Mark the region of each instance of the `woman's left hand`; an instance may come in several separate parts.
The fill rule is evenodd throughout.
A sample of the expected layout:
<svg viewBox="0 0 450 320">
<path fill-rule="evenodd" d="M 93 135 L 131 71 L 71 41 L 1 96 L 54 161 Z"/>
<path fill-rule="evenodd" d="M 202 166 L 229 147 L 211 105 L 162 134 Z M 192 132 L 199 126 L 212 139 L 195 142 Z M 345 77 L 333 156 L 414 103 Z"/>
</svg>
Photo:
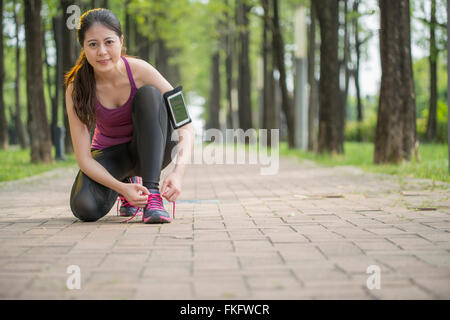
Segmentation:
<svg viewBox="0 0 450 320">
<path fill-rule="evenodd" d="M 174 171 L 173 171 L 166 177 L 162 185 L 161 190 L 161 196 L 165 198 L 170 202 L 171 202 L 175 201 L 180 194 L 181 192 L 181 183 L 182 179 L 181 175 Z"/>
</svg>

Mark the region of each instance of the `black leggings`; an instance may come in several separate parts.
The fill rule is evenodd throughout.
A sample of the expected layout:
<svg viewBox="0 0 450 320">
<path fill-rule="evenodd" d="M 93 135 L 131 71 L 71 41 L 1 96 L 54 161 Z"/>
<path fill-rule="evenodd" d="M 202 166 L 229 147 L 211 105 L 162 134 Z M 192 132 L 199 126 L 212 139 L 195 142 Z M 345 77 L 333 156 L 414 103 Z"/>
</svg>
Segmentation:
<svg viewBox="0 0 450 320">
<path fill-rule="evenodd" d="M 115 178 L 122 181 L 131 176 L 142 176 L 143 185 L 149 188 L 158 188 L 161 172 L 171 161 L 172 149 L 177 145 L 177 141 L 170 141 L 173 129 L 169 121 L 166 108 L 161 93 L 155 87 L 146 85 L 138 89 L 134 97 L 132 105 L 133 135 L 132 141 L 99 150 L 91 149 L 92 157 L 98 162 Z M 83 221 L 95 221 L 106 215 L 111 209 L 118 197 L 117 192 L 92 180 L 80 170 L 77 175 L 71 191 L 70 206 L 74 216 Z"/>
</svg>

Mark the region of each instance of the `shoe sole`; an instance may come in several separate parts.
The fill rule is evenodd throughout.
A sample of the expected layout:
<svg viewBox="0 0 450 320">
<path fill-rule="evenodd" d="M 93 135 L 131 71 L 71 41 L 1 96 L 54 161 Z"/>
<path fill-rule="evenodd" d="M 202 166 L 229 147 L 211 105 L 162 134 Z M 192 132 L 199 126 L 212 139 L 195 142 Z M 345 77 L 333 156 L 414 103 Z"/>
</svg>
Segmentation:
<svg viewBox="0 0 450 320">
<path fill-rule="evenodd" d="M 143 217 L 143 223 L 146 224 L 155 224 L 170 223 L 171 221 L 171 219 L 167 217 L 162 216 L 157 214 L 153 214 L 152 216 L 147 219 L 144 219 Z"/>
<path fill-rule="evenodd" d="M 132 213 L 128 212 L 119 212 L 119 215 L 122 217 L 129 217 L 133 216 L 136 212 L 136 211 Z"/>
</svg>

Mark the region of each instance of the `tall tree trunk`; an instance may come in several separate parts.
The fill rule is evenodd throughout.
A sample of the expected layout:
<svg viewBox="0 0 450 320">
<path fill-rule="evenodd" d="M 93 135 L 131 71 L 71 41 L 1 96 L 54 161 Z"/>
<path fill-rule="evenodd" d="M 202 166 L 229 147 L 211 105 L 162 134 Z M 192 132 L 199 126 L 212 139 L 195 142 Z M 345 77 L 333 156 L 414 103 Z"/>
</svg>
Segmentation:
<svg viewBox="0 0 450 320">
<path fill-rule="evenodd" d="M 25 127 L 22 120 L 22 107 L 20 99 L 21 77 L 21 51 L 19 41 L 19 34 L 20 24 L 19 16 L 16 11 L 16 0 L 14 0 L 13 5 L 14 7 L 13 12 L 15 24 L 16 51 L 16 68 L 15 91 L 15 104 L 16 108 L 15 113 L 15 126 L 18 137 L 19 143 L 22 149 L 25 149 L 27 146 L 27 135 Z"/>
<path fill-rule="evenodd" d="M 359 77 L 360 71 L 360 66 L 361 46 L 362 44 L 359 38 L 359 23 L 358 19 L 359 9 L 360 0 L 355 0 L 353 4 L 353 16 L 354 14 L 353 21 L 354 36 L 355 48 L 355 56 L 356 60 L 355 64 L 355 68 L 353 72 L 354 83 L 356 91 L 357 105 L 357 116 L 358 126 L 357 137 L 357 141 L 362 141 L 361 131 L 361 127 L 363 119 L 363 108 L 361 98 L 361 94 Z"/>
<path fill-rule="evenodd" d="M 281 91 L 282 103 L 282 107 L 285 114 L 287 125 L 288 138 L 288 142 L 289 148 L 295 148 L 295 135 L 294 116 L 293 103 L 290 98 L 288 92 L 286 82 L 286 76 L 284 56 L 284 44 L 283 40 L 280 26 L 279 22 L 278 5 L 278 0 L 273 0 L 273 45 L 274 53 L 276 61 L 277 68 L 280 74 L 279 82 Z"/>
<path fill-rule="evenodd" d="M 414 151 L 416 139 L 415 114 L 415 103 L 413 79 L 411 55 L 410 30 L 410 21 L 409 0 L 403 0 L 391 1 L 387 0 L 380 0 L 381 18 L 380 39 L 382 74 L 375 142 L 374 163 L 397 162 L 410 159 Z"/>
<path fill-rule="evenodd" d="M 132 37 L 132 33 L 133 25 L 137 24 L 136 23 L 132 18 L 129 11 L 130 11 L 129 5 L 131 1 L 132 0 L 126 0 L 125 3 L 125 27 L 124 44 L 127 50 L 127 53 L 131 53 L 131 52 L 135 53 L 135 47 L 133 44 Z"/>
<path fill-rule="evenodd" d="M 348 0 L 340 0 L 344 2 L 343 15 L 344 20 L 343 25 L 344 38 L 343 41 L 344 42 L 343 49 L 343 57 L 341 65 L 343 69 L 344 77 L 343 89 L 340 90 L 341 94 L 339 117 L 339 140 L 338 145 L 339 149 L 339 153 L 344 153 L 345 128 L 347 115 L 348 91 L 349 85 L 349 81 L 350 69 L 349 71 L 350 55 L 349 51 L 350 49 L 349 39 L 348 16 Z"/>
<path fill-rule="evenodd" d="M 251 76 L 249 56 L 249 23 L 248 14 L 251 8 L 242 0 L 238 0 L 237 13 L 238 39 L 239 37 L 237 52 L 238 50 L 238 61 L 239 65 L 238 84 L 239 126 L 245 131 L 248 129 L 252 128 L 251 90 L 250 86 L 251 80 Z"/>
<path fill-rule="evenodd" d="M 221 94 L 220 85 L 220 74 L 219 70 L 220 64 L 220 59 L 219 52 L 218 50 L 212 55 L 211 66 L 211 82 L 209 104 L 210 105 L 209 112 L 209 121 L 208 126 L 209 128 L 220 129 L 219 117 L 220 105 L 220 98 Z"/>
<path fill-rule="evenodd" d="M 50 162 L 52 161 L 50 132 L 46 114 L 46 109 L 44 97 L 42 65 L 42 38 L 40 18 L 41 0 L 25 1 L 25 25 L 26 47 L 27 76 L 28 116 L 28 124 L 30 136 L 31 152 L 31 163 L 44 162 Z"/>
<path fill-rule="evenodd" d="M 339 80 L 338 49 L 338 3 L 334 0 L 316 0 L 313 4 L 315 5 L 320 25 L 321 42 L 320 49 L 320 73 L 319 96 L 320 105 L 319 108 L 319 135 L 318 152 L 327 152 L 338 153 L 342 148 L 338 146 L 339 140 Z"/>
<path fill-rule="evenodd" d="M 58 15 L 52 18 L 53 31 L 55 43 L 56 57 L 56 62 L 55 79 L 54 77 L 55 85 L 55 96 L 56 108 L 52 112 L 52 122 L 51 126 L 52 130 L 52 134 L 54 137 L 58 126 L 59 113 L 60 103 L 60 96 L 61 86 L 63 85 L 62 62 L 62 27 L 63 21 L 61 16 Z M 53 143 L 55 144 L 58 142 L 54 140 Z"/>
<path fill-rule="evenodd" d="M 233 44 L 234 34 L 232 25 L 230 23 L 229 11 L 226 9 L 224 12 L 224 20 L 226 33 L 224 38 L 225 44 L 225 52 L 226 56 L 225 60 L 226 78 L 226 95 L 228 104 L 227 113 L 227 128 L 234 128 L 233 120 L 232 97 L 232 88 L 233 66 Z M 225 0 L 225 4 L 226 8 L 229 8 L 228 0 Z"/>
<path fill-rule="evenodd" d="M 76 30 L 71 30 L 67 28 L 65 23 L 61 23 L 62 40 L 62 67 L 63 67 L 62 71 L 63 75 L 67 73 L 74 66 L 76 62 L 76 56 L 75 41 Z M 65 99 L 63 99 L 64 106 L 63 110 L 64 116 L 65 138 L 65 153 L 69 154 L 73 153 L 73 149 L 70 131 L 70 128 L 68 120 Z M 67 16 L 67 7 L 73 4 L 73 0 L 61 0 L 61 6 L 63 14 L 63 22 Z M 61 83 L 62 89 L 65 90 L 63 83 Z"/>
<path fill-rule="evenodd" d="M 447 106 L 450 106 L 450 56 L 449 51 L 450 53 L 450 41 L 447 41 L 447 93 L 448 91 L 447 98 Z M 450 112 L 448 112 L 447 115 L 447 139 L 448 159 L 447 157 L 448 163 L 448 170 L 450 173 Z M 447 0 L 447 17 L 450 17 L 450 0 Z M 450 33 L 450 22 L 449 24 L 450 19 L 448 19 L 447 24 L 447 35 L 449 35 Z"/>
<path fill-rule="evenodd" d="M 139 31 L 139 27 L 137 21 L 136 21 L 134 25 L 135 29 L 134 31 L 135 35 L 135 43 L 136 47 L 135 51 L 140 58 L 148 62 L 150 58 L 150 43 L 148 37 L 144 35 Z"/>
<path fill-rule="evenodd" d="M 310 24 L 308 30 L 308 81 L 310 90 L 309 91 L 308 114 L 308 151 L 317 151 L 317 122 L 319 106 L 318 91 L 318 82 L 315 76 L 315 68 L 316 42 L 316 21 L 317 17 L 316 8 L 312 3 L 312 0 L 310 2 Z"/>
<path fill-rule="evenodd" d="M 263 93 L 263 128 L 270 130 L 279 128 L 279 119 L 280 117 L 277 106 L 275 103 L 275 83 L 273 75 L 275 61 L 273 53 L 273 47 L 271 39 L 273 39 L 273 33 L 272 35 L 273 26 L 270 13 L 271 11 L 270 0 L 262 0 L 262 5 L 264 10 L 263 33 L 263 49 L 262 47 L 263 55 Z M 268 131 L 267 138 L 267 145 L 271 145 L 271 135 Z"/>
<path fill-rule="evenodd" d="M 0 18 L 1 31 L 0 38 L 0 149 L 6 149 L 8 146 L 8 136 L 6 116 L 6 110 L 4 101 L 3 90 L 5 76 L 4 59 L 3 33 L 4 28 L 3 27 L 3 0 L 0 0 L 0 7 L 1 11 Z"/>
<path fill-rule="evenodd" d="M 56 145 L 55 136 L 57 121 L 57 106 L 58 108 L 56 97 L 56 93 L 57 89 L 55 90 L 55 94 L 52 94 L 52 90 L 51 71 L 50 72 L 51 67 L 48 61 L 47 49 L 46 44 L 45 35 L 46 31 L 45 30 L 45 23 L 44 19 L 42 22 L 43 38 L 42 44 L 43 44 L 44 59 L 44 63 L 46 70 L 47 93 L 50 99 L 51 105 L 51 134 L 52 144 Z M 55 85 L 56 88 L 56 82 Z"/>
<path fill-rule="evenodd" d="M 430 91 L 429 110 L 426 133 L 426 139 L 429 141 L 435 140 L 437 132 L 437 121 L 436 117 L 437 109 L 437 72 L 438 50 L 436 46 L 436 37 L 435 33 L 436 25 L 436 0 L 431 0 L 431 8 L 430 31 L 430 54 L 429 58 L 430 74 Z"/>
<path fill-rule="evenodd" d="M 170 74 L 168 60 L 169 52 L 165 44 L 165 42 L 162 38 L 158 38 L 156 41 L 157 48 L 156 49 L 156 54 L 155 59 L 156 63 L 156 67 L 161 74 L 171 82 L 169 78 L 169 72 Z"/>
</svg>

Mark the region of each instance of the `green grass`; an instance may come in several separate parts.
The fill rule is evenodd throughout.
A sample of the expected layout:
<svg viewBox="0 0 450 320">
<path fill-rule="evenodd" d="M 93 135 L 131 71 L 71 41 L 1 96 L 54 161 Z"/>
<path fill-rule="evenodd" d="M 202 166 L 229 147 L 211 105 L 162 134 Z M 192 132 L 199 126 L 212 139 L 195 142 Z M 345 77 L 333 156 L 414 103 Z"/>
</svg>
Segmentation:
<svg viewBox="0 0 450 320">
<path fill-rule="evenodd" d="M 370 172 L 389 174 L 405 177 L 424 178 L 439 181 L 450 182 L 450 175 L 448 171 L 447 149 L 447 145 L 441 144 L 421 144 L 419 148 L 421 162 L 417 162 L 414 158 L 411 162 L 407 162 L 397 165 L 392 164 L 386 165 L 373 165 L 373 143 L 367 143 L 346 142 L 344 146 L 345 150 L 345 154 L 341 155 L 317 154 L 310 152 L 304 152 L 297 150 L 289 150 L 286 143 L 280 143 L 280 156 L 293 156 L 303 159 L 311 160 L 323 166 L 345 166 L 349 165 L 357 167 Z M 27 177 L 57 168 L 66 167 L 72 167 L 77 165 L 76 159 L 73 154 L 69 156 L 67 161 L 57 161 L 52 164 L 30 164 L 30 149 L 22 150 L 12 147 L 7 150 L 0 150 L 0 181 L 7 181 L 19 179 Z"/>
<path fill-rule="evenodd" d="M 368 143 L 346 142 L 344 145 L 345 154 L 341 155 L 320 154 L 316 154 L 312 152 L 304 152 L 296 150 L 289 150 L 286 143 L 280 143 L 280 155 L 291 156 L 295 156 L 301 159 L 311 160 L 321 165 L 328 166 L 355 166 L 367 171 L 371 172 L 397 175 L 403 177 L 423 178 L 438 181 L 450 182 L 450 174 L 448 170 L 447 150 L 447 145 L 443 144 L 423 144 L 419 145 L 420 163 L 415 160 L 396 165 L 395 164 L 373 165 L 373 155 L 374 147 L 373 143 Z"/>
<path fill-rule="evenodd" d="M 15 147 L 11 147 L 6 150 L 0 150 L 0 181 L 9 181 L 24 178 L 57 168 L 66 167 L 71 167 L 77 165 L 76 159 L 74 155 L 67 156 L 67 161 L 56 161 L 51 164 L 30 164 L 30 150 L 28 149 L 22 150 Z"/>
</svg>

